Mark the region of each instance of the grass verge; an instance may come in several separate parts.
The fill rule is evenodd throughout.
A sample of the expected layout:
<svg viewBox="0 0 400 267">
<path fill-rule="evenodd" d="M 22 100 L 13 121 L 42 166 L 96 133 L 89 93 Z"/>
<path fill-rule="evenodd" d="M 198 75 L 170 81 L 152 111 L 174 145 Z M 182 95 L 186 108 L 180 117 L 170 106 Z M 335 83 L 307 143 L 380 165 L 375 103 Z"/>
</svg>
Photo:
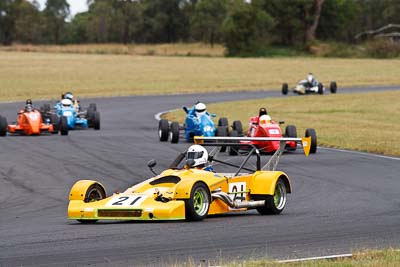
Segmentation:
<svg viewBox="0 0 400 267">
<path fill-rule="evenodd" d="M 241 120 L 244 128 L 247 128 L 249 117 L 257 114 L 260 107 L 266 107 L 268 112 L 275 121 L 284 120 L 286 125 L 292 124 L 296 125 L 298 136 L 304 136 L 305 128 L 315 128 L 318 136 L 318 145 L 388 155 L 400 156 L 400 104 L 400 91 L 388 91 L 386 92 L 327 95 L 323 96 L 313 95 L 298 97 L 276 98 L 263 99 L 229 102 L 217 104 L 209 104 L 208 109 L 211 113 L 215 113 L 220 117 L 227 117 L 231 123 L 235 120 Z M 181 111 L 175 111 L 165 115 L 170 120 L 184 121 L 185 113 Z"/>
<path fill-rule="evenodd" d="M 0 51 L 0 101 L 8 100 L 39 99 L 58 98 L 62 91 L 73 91 L 77 97 L 165 94 L 249 90 L 280 90 L 282 82 L 288 82 L 291 87 L 309 72 L 314 72 L 317 78 L 326 84 L 332 80 L 336 80 L 340 90 L 341 86 L 358 86 L 375 84 L 386 85 L 400 84 L 400 77 L 397 72 L 400 67 L 400 60 L 347 59 L 315 58 L 300 57 L 294 58 L 239 58 L 173 57 L 117 55 L 42 53 L 4 52 Z"/>
<path fill-rule="evenodd" d="M 278 263 L 275 261 L 262 260 L 248 261 L 240 263 L 231 263 L 223 266 L 235 267 L 237 266 L 256 267 L 284 266 L 299 267 L 308 266 L 312 267 L 349 266 L 369 266 L 373 267 L 378 266 L 400 266 L 400 250 L 390 249 L 386 249 L 384 250 L 367 250 L 354 253 L 352 257 L 346 258 L 315 260 L 298 262 L 284 263 Z"/>
</svg>

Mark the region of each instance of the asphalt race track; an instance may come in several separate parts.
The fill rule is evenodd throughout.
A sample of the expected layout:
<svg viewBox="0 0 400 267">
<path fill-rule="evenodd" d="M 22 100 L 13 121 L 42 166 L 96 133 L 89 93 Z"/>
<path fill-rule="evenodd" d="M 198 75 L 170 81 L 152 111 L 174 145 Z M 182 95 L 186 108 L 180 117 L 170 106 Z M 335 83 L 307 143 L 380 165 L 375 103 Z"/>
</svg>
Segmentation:
<svg viewBox="0 0 400 267">
<path fill-rule="evenodd" d="M 80 265 L 115 266 L 164 265 L 191 261 L 197 264 L 218 263 L 222 260 L 228 260 L 264 257 L 279 259 L 287 259 L 348 253 L 358 249 L 371 248 L 400 247 L 400 159 L 353 152 L 319 148 L 317 153 L 307 158 L 299 152 L 284 155 L 279 166 L 292 178 L 293 194 L 289 195 L 287 207 L 280 216 L 262 216 L 254 211 L 232 215 L 212 216 L 201 222 L 101 222 L 91 225 L 84 225 L 67 219 L 68 194 L 72 185 L 79 179 L 89 179 L 98 180 L 104 184 L 109 194 L 150 177 L 151 173 L 146 166 L 147 161 L 153 158 L 157 160 L 156 172 L 163 169 L 189 144 L 183 143 L 176 145 L 158 142 L 157 130 L 158 124 L 154 117 L 156 113 L 192 104 L 199 99 L 207 103 L 238 99 L 282 96 L 278 92 L 241 92 L 204 95 L 148 96 L 89 99 L 81 101 L 84 106 L 95 101 L 101 114 L 101 130 L 73 131 L 67 136 L 54 135 L 37 137 L 9 136 L 0 139 L 0 266 L 64 265 L 73 266 Z M 9 122 L 15 120 L 17 111 L 23 103 L 1 103 L 0 114 L 6 116 Z M 339 93 L 399 89 L 399 87 L 339 89 Z"/>
</svg>

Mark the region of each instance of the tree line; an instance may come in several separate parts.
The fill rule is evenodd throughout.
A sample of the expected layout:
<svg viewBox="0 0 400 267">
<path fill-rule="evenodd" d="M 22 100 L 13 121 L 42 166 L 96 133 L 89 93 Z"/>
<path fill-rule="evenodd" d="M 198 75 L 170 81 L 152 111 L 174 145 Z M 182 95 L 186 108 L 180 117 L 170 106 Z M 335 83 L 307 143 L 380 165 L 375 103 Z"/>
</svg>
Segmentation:
<svg viewBox="0 0 400 267">
<path fill-rule="evenodd" d="M 232 55 L 256 51 L 267 45 L 279 45 L 300 48 L 304 48 L 315 40 L 354 43 L 356 33 L 378 28 L 389 23 L 400 23 L 400 1 L 396 0 L 246 0 L 87 0 L 88 11 L 77 14 L 71 19 L 69 6 L 66 0 L 47 0 L 45 7 L 40 11 L 38 1 L 16 0 L 0 0 L 0 42 L 5 45 L 16 43 L 47 44 L 117 43 L 164 43 L 187 42 L 203 42 L 211 44 L 224 44 Z"/>
</svg>

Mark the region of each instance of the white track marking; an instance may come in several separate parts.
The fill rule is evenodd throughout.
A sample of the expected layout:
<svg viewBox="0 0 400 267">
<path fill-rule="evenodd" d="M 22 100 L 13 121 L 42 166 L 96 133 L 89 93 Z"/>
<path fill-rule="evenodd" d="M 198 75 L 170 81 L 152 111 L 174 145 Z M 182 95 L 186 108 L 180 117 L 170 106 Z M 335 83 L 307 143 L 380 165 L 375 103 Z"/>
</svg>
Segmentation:
<svg viewBox="0 0 400 267">
<path fill-rule="evenodd" d="M 328 150 L 333 151 L 339 151 L 344 153 L 348 153 L 362 155 L 367 156 L 380 158 L 387 159 L 396 160 L 400 161 L 400 158 L 398 157 L 394 157 L 381 155 L 364 152 L 354 151 L 350 150 L 338 149 L 334 148 L 318 147 L 318 149 Z"/>
<path fill-rule="evenodd" d="M 161 119 L 161 116 L 166 113 L 172 112 L 180 109 L 170 109 L 172 110 L 162 111 L 154 115 L 154 118 L 158 121 L 162 120 Z"/>
<path fill-rule="evenodd" d="M 279 260 L 278 263 L 286 263 L 295 262 L 308 261 L 315 260 L 330 259 L 343 258 L 347 257 L 351 257 L 354 255 L 350 254 L 340 254 L 336 255 L 331 255 L 315 257 L 303 258 L 295 259 L 283 260 Z"/>
</svg>

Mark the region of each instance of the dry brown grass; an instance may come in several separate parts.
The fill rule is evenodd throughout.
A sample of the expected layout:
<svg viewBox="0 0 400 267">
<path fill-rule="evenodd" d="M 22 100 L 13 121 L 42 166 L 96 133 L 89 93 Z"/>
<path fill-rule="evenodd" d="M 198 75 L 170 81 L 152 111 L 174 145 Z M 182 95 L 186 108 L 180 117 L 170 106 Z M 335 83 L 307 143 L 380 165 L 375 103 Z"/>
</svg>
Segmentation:
<svg viewBox="0 0 400 267">
<path fill-rule="evenodd" d="M 127 45 L 119 44 L 88 44 L 66 45 L 40 45 L 18 44 L 10 46 L 0 46 L 0 51 L 31 52 L 60 53 L 98 54 L 134 55 L 146 55 L 169 56 L 190 56 L 213 57 L 223 57 L 225 54 L 225 48 L 221 45 L 215 45 L 212 48 L 210 45 L 202 43 L 175 43 L 173 44 L 131 44 Z"/>
<path fill-rule="evenodd" d="M 323 96 L 315 95 L 300 97 L 275 98 L 230 102 L 208 105 L 208 110 L 220 117 L 228 117 L 229 121 L 240 119 L 246 129 L 249 117 L 256 115 L 260 107 L 265 107 L 275 121 L 284 120 L 287 124 L 293 124 L 297 126 L 298 135 L 303 136 L 306 128 L 316 128 L 319 145 L 347 149 L 383 154 L 400 156 L 400 91 L 387 91 L 389 92 L 327 95 Z M 167 115 L 168 119 L 183 122 L 184 111 L 177 111 Z"/>
<path fill-rule="evenodd" d="M 313 71 L 319 80 L 326 83 L 332 80 L 337 80 L 340 94 L 340 86 L 348 86 L 378 84 L 385 85 L 400 84 L 400 77 L 398 73 L 400 66 L 400 60 L 342 59 L 308 58 L 223 58 L 191 57 L 173 57 L 87 54 L 48 53 L 0 52 L 0 100 L 20 100 L 29 97 L 34 99 L 58 97 L 62 91 L 71 90 L 78 96 L 142 95 L 147 94 L 164 94 L 248 90 L 280 90 L 281 83 L 287 81 L 291 86 L 299 79 L 305 76 L 307 72 Z"/>
</svg>

